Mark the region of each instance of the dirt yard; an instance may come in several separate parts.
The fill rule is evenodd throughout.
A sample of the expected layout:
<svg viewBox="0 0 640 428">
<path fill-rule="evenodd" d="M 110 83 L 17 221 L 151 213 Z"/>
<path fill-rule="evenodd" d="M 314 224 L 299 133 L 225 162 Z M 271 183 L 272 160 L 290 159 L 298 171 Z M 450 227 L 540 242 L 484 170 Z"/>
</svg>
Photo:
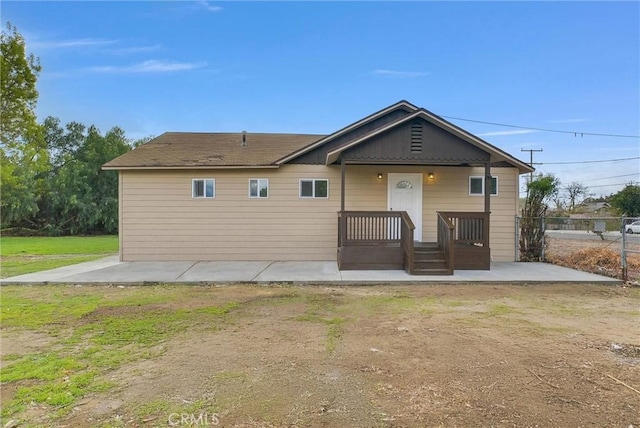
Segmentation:
<svg viewBox="0 0 640 428">
<path fill-rule="evenodd" d="M 551 263 L 579 270 L 620 279 L 623 279 L 621 267 L 621 245 L 620 241 L 572 239 L 564 237 L 546 237 L 546 260 Z M 627 253 L 627 281 L 636 284 L 640 283 L 640 253 Z M 627 250 L 640 251 L 640 244 L 634 243 L 627 244 Z"/>
<path fill-rule="evenodd" d="M 535 286 L 471 285 L 353 286 L 348 287 L 235 285 L 220 287 L 3 287 L 3 312 L 10 313 L 9 302 L 29 301 L 49 307 L 57 301 L 96 303 L 89 309 L 77 310 L 60 321 L 52 308 L 50 322 L 34 327 L 25 311 L 20 326 L 16 320 L 2 326 L 2 371 L 36 357 L 55 353 L 91 363 L 86 367 L 70 364 L 60 383 L 70 383 L 75 371 L 90 370 L 96 378 L 78 391 L 72 403 L 57 406 L 31 398 L 27 405 L 18 403 L 38 381 L 31 379 L 6 382 L 3 375 L 2 402 L 17 410 L 3 417 L 2 425 L 14 419 L 20 426 L 99 427 L 206 426 L 243 427 L 547 427 L 574 426 L 640 427 L 640 289 L 599 285 L 539 285 Z M 105 337 L 116 320 L 125 320 L 119 335 L 121 343 Z M 156 320 L 155 330 L 144 330 L 138 322 L 147 319 Z M 145 352 L 131 353 L 137 345 Z M 111 350 L 98 360 L 94 355 Z"/>
</svg>

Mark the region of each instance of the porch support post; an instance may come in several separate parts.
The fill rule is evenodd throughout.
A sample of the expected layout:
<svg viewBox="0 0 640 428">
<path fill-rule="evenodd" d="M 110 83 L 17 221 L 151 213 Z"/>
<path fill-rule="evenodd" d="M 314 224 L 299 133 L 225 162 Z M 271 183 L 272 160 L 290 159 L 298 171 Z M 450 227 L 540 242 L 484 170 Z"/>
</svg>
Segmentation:
<svg viewBox="0 0 640 428">
<path fill-rule="evenodd" d="M 345 211 L 345 185 L 346 167 L 344 158 L 342 158 L 341 161 L 341 211 Z"/>
<path fill-rule="evenodd" d="M 490 213 L 490 206 L 491 180 L 490 161 L 486 162 L 485 163 L 484 197 L 484 210 L 486 214 Z"/>
<path fill-rule="evenodd" d="M 483 227 L 483 245 L 489 252 L 490 220 L 490 207 L 491 185 L 491 179 L 490 160 L 485 163 L 485 174 L 484 186 L 485 184 L 484 192 L 485 196 L 484 200 L 485 204 L 485 219 Z M 487 264 L 486 269 L 491 269 Z"/>
</svg>

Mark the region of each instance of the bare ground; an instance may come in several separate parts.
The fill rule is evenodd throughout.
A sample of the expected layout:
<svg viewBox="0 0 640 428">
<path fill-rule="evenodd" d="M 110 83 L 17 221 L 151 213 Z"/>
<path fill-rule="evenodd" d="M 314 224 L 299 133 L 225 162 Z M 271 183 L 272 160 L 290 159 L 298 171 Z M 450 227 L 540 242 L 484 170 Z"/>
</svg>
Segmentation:
<svg viewBox="0 0 640 428">
<path fill-rule="evenodd" d="M 640 318 L 640 289 L 595 285 L 549 285 L 537 286 L 479 285 L 428 285 L 363 287 L 279 286 L 237 286 L 184 288 L 192 290 L 170 305 L 170 310 L 231 301 L 240 303 L 222 327 L 194 326 L 185 333 L 157 345 L 161 355 L 120 367 L 104 376 L 117 386 L 108 392 L 91 394 L 78 403 L 70 415 L 51 423 L 46 408 L 34 407 L 27 413 L 34 424 L 76 427 L 110 426 L 144 427 L 159 426 L 298 427 L 453 427 L 472 426 L 521 427 L 593 426 L 640 427 Z M 29 332 L 2 331 L 11 338 L 11 353 L 26 346 L 47 346 L 47 339 Z M 105 293 L 119 293 L 114 287 L 91 287 Z M 87 288 L 69 288 L 68 292 L 87 293 Z M 2 398 L 9 398 L 12 391 L 4 386 Z M 121 307 L 118 314 L 127 317 L 127 307 Z M 145 306 L 129 307 L 138 314 Z"/>
<path fill-rule="evenodd" d="M 545 255 L 547 262 L 579 270 L 620 279 L 623 279 L 621 255 L 621 245 L 620 241 L 572 239 L 564 237 L 545 237 L 546 247 Z M 638 284 L 640 277 L 640 244 L 634 243 L 627 243 L 627 250 L 632 250 L 637 252 L 627 254 L 627 281 Z"/>
</svg>

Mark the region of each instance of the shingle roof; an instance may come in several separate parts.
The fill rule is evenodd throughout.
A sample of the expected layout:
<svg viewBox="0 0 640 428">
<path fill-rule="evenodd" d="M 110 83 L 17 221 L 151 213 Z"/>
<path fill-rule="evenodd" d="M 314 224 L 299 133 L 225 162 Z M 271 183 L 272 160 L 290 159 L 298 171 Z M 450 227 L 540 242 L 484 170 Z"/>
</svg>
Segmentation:
<svg viewBox="0 0 640 428">
<path fill-rule="evenodd" d="M 149 142 L 105 164 L 103 169 L 138 168 L 158 168 L 237 167 L 270 166 L 274 165 L 276 161 L 324 137 L 324 135 L 288 134 L 246 133 L 246 146 L 242 146 L 243 133 L 205 133 L 167 132 Z"/>
</svg>

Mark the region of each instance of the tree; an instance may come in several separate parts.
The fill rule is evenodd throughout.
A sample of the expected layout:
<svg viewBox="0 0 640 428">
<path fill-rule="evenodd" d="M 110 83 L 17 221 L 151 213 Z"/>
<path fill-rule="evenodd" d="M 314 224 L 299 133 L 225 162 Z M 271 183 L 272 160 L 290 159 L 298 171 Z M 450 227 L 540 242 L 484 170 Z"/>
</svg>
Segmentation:
<svg viewBox="0 0 640 428">
<path fill-rule="evenodd" d="M 573 212 L 574 211 L 579 198 L 588 196 L 588 188 L 580 182 L 574 181 L 568 185 L 564 188 L 568 201 L 568 209 Z"/>
<path fill-rule="evenodd" d="M 27 56 L 24 39 L 15 27 L 8 23 L 0 36 L 1 67 L 0 72 L 0 161 L 2 165 L 0 176 L 0 182 L 2 197 L 0 204 L 2 215 L 0 223 L 4 227 L 32 222 L 37 214 L 41 188 L 44 182 L 38 174 L 48 168 L 48 154 L 44 145 L 42 130 L 36 121 L 35 108 L 38 96 L 36 86 L 37 76 L 41 69 L 39 61 L 33 54 Z"/>
<path fill-rule="evenodd" d="M 631 217 L 636 217 L 640 216 L 640 185 L 632 183 L 629 183 L 619 192 L 611 196 L 610 200 L 611 206 L 617 209 L 623 215 Z"/>
<path fill-rule="evenodd" d="M 50 168 L 48 151 L 43 143 L 42 128 L 38 126 L 32 129 L 25 137 L 26 143 L 18 150 L 7 152 L 0 148 L 0 159 L 1 165 L 0 178 L 2 197 L 0 201 L 0 206 L 2 214 L 0 223 L 2 228 L 17 226 L 33 228 L 37 227 L 36 217 L 39 210 L 39 204 L 47 184 L 46 177 L 42 174 Z"/>
<path fill-rule="evenodd" d="M 0 89 L 2 96 L 0 102 L 0 140 L 4 149 L 11 149 L 15 143 L 22 139 L 37 126 L 36 116 L 34 112 L 38 96 L 36 88 L 37 77 L 41 69 L 39 59 L 32 54 L 27 56 L 24 39 L 15 27 L 8 22 L 0 37 L 1 62 L 0 75 Z"/>
<path fill-rule="evenodd" d="M 544 242 L 544 230 L 542 226 L 542 219 L 545 215 L 548 207 L 546 202 L 552 199 L 557 195 L 560 184 L 557 178 L 552 175 L 540 175 L 527 184 L 527 196 L 523 210 L 520 225 L 520 238 L 519 242 L 520 256 L 520 261 L 538 261 L 541 259 L 542 249 Z"/>
<path fill-rule="evenodd" d="M 45 123 L 48 146 L 52 154 L 52 168 L 49 175 L 50 190 L 45 204 L 41 207 L 44 221 L 43 228 L 50 234 L 116 233 L 118 224 L 118 179 L 116 171 L 101 171 L 101 165 L 131 149 L 121 128 L 114 127 L 103 136 L 95 126 L 87 128 L 81 124 L 74 122 L 66 125 L 65 129 L 61 128 L 57 119 L 48 117 Z"/>
</svg>

